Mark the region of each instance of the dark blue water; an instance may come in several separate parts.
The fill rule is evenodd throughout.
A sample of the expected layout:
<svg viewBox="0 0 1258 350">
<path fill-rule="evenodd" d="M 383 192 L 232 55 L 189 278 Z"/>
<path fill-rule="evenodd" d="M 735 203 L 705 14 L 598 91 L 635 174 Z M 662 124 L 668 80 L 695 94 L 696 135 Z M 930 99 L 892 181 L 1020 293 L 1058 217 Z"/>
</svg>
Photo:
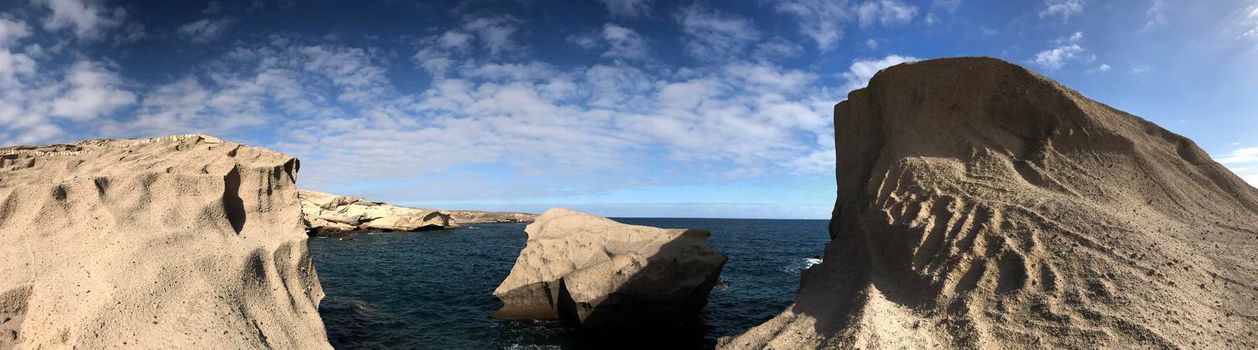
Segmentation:
<svg viewBox="0 0 1258 350">
<path fill-rule="evenodd" d="M 713 231 L 708 244 L 729 258 L 720 276 L 724 285 L 714 289 L 707 306 L 694 324 L 645 330 L 589 331 L 569 327 L 557 322 L 499 321 L 488 316 L 501 305 L 491 292 L 506 277 L 526 239 L 522 224 L 479 225 L 462 229 L 432 232 L 362 235 L 353 240 L 341 241 L 334 238 L 312 238 L 309 245 L 326 296 L 319 308 L 333 346 L 342 349 L 393 348 L 434 349 L 595 349 L 635 347 L 640 348 L 711 348 L 718 337 L 737 334 L 776 315 L 790 304 L 798 287 L 800 271 L 808 265 L 808 259 L 821 254 L 827 238 L 825 220 L 765 220 L 633 218 L 615 220 L 632 224 L 674 228 L 703 228 Z"/>
</svg>

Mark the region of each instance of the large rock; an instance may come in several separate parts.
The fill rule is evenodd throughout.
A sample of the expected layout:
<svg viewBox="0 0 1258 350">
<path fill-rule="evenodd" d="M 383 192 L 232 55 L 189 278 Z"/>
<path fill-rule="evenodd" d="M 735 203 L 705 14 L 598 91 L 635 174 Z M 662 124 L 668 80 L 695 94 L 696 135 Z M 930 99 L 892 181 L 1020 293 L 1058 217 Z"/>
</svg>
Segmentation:
<svg viewBox="0 0 1258 350">
<path fill-rule="evenodd" d="M 726 258 L 705 245 L 709 232 L 700 230 L 666 229 L 622 224 L 608 219 L 566 209 L 550 209 L 525 228 L 528 239 L 509 275 L 494 292 L 505 305 L 492 316 L 502 319 L 568 320 L 592 328 L 681 322 L 689 320 L 706 304 L 709 292 L 716 283 Z"/>
<path fill-rule="evenodd" d="M 323 294 L 308 252 L 295 183 L 298 161 L 290 156 L 197 135 L 151 139 L 86 141 L 70 145 L 0 148 L 0 348 L 330 348 L 317 309 Z"/>
<path fill-rule="evenodd" d="M 442 229 L 453 225 L 450 215 L 436 210 L 396 206 L 355 197 L 335 195 L 320 192 L 300 190 L 302 214 L 309 229 L 318 234 L 335 234 L 347 232 L 374 231 L 418 231 Z"/>
<path fill-rule="evenodd" d="M 835 107 L 838 194 L 824 262 L 805 272 L 795 304 L 780 315 L 742 335 L 720 341 L 724 348 L 1232 348 L 1258 348 L 1255 316 L 1258 300 L 1258 192 L 1212 159 L 1189 140 L 1139 118 L 1088 99 L 1074 91 L 1015 65 L 989 58 L 957 58 L 898 65 L 879 72 L 865 89 L 855 91 Z"/>
</svg>

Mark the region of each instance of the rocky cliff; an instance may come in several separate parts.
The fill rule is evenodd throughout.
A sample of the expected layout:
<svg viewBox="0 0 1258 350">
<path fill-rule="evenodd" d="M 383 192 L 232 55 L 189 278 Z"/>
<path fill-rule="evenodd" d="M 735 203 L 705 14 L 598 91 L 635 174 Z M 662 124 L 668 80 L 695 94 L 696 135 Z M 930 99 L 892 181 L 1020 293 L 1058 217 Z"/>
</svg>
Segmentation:
<svg viewBox="0 0 1258 350">
<path fill-rule="evenodd" d="M 705 245 L 709 232 L 700 230 L 666 229 L 622 224 L 608 219 L 566 209 L 549 209 L 525 229 L 528 239 L 509 275 L 493 293 L 505 304 L 493 317 L 503 319 L 566 320 L 588 328 L 597 328 L 654 324 L 674 324 L 691 320 L 707 302 L 708 294 L 716 283 L 726 258 Z"/>
<path fill-rule="evenodd" d="M 795 304 L 777 317 L 737 337 L 722 339 L 723 348 L 1258 348 L 1258 191 L 1219 165 L 1191 141 L 1144 120 L 1092 100 L 1016 65 L 988 58 L 957 58 L 902 64 L 883 71 L 835 107 L 838 194 L 824 262 L 805 272 Z"/>
<path fill-rule="evenodd" d="M 307 250 L 295 183 L 298 161 L 285 155 L 198 135 L 149 139 L 88 141 L 67 145 L 0 148 L 0 321 L 0 348 L 330 348 L 316 307 L 324 295 Z"/>
<path fill-rule="evenodd" d="M 356 197 L 335 195 L 314 191 L 300 190 L 302 215 L 308 227 L 315 235 L 333 235 L 351 232 L 380 231 L 393 232 L 398 231 L 405 232 L 443 229 L 455 225 L 448 214 L 432 209 L 413 208 L 391 205 L 381 202 L 370 201 Z"/>
</svg>

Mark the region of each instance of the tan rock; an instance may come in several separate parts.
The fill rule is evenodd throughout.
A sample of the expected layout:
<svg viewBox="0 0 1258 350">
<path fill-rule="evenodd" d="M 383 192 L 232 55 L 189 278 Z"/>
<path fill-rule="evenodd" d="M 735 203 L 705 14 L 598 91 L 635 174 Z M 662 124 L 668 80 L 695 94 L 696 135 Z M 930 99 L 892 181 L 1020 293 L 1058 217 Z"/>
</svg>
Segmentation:
<svg viewBox="0 0 1258 350">
<path fill-rule="evenodd" d="M 537 216 L 537 214 L 518 212 L 502 212 L 469 210 L 444 210 L 444 212 L 449 213 L 453 221 L 461 225 L 466 224 L 505 223 L 524 223 L 533 222 Z"/>
<path fill-rule="evenodd" d="M 307 250 L 295 183 L 298 161 L 286 155 L 197 135 L 129 140 L 92 140 L 69 145 L 0 148 L 0 322 L 0 348 L 330 348 L 316 307 L 324 295 Z"/>
<path fill-rule="evenodd" d="M 721 340 L 722 348 L 978 348 L 982 349 L 1073 348 L 1258 348 L 1253 311 L 1258 309 L 1258 248 L 1258 192 L 1212 159 L 1191 141 L 1144 120 L 1102 104 L 1018 66 L 990 58 L 959 58 L 926 61 L 887 68 L 835 107 L 838 196 L 824 262 L 806 271 L 795 304 L 777 317 L 739 336 Z"/>
<path fill-rule="evenodd" d="M 391 205 L 381 202 L 369 201 L 358 197 L 342 196 L 313 191 L 300 190 L 302 214 L 310 229 L 318 233 L 328 233 L 377 230 L 384 231 L 416 231 L 440 229 L 455 226 L 448 214 L 432 209 L 413 208 Z"/>
<path fill-rule="evenodd" d="M 494 313 L 494 317 L 504 319 L 570 320 L 592 328 L 678 322 L 694 316 L 707 302 L 708 293 L 717 281 L 726 258 L 710 249 L 705 242 L 710 233 L 700 230 L 665 229 L 622 224 L 608 219 L 566 209 L 550 209 L 525 228 L 528 240 L 509 275 L 493 293 L 504 302 L 503 308 Z"/>
</svg>

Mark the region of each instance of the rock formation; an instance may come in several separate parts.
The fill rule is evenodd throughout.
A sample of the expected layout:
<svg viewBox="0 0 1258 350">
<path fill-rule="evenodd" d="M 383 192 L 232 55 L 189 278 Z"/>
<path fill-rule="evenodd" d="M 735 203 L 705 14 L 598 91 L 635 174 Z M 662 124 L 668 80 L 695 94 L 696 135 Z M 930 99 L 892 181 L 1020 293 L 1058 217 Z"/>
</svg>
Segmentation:
<svg viewBox="0 0 1258 350">
<path fill-rule="evenodd" d="M 0 348 L 330 348 L 316 307 L 324 295 L 307 251 L 295 181 L 299 161 L 281 154 L 197 135 L 149 139 L 86 141 L 69 145 L 0 148 L 0 333 Z"/>
<path fill-rule="evenodd" d="M 433 209 L 411 208 L 370 201 L 356 197 L 334 195 L 315 191 L 300 190 L 302 215 L 308 227 L 315 235 L 333 235 L 351 232 L 378 231 L 418 231 L 444 229 L 453 225 L 450 215 Z"/>
<path fill-rule="evenodd" d="M 957 58 L 898 65 L 879 72 L 868 85 L 835 107 L 838 194 L 824 262 L 805 272 L 795 304 L 775 318 L 739 336 L 720 341 L 723 348 L 1258 348 L 1258 248 L 1258 191 L 1206 156 L 1193 142 L 1149 122 L 1094 101 L 1016 65 L 989 58 Z"/>
<path fill-rule="evenodd" d="M 452 220 L 460 225 L 471 224 L 498 223 L 521 223 L 532 222 L 536 219 L 537 215 L 528 213 L 518 212 L 499 212 L 487 211 L 465 210 L 444 210 L 444 212 L 449 213 Z"/>
<path fill-rule="evenodd" d="M 591 328 L 682 322 L 692 317 L 706 304 L 709 292 L 717 281 L 726 258 L 710 249 L 705 242 L 710 233 L 700 230 L 665 229 L 622 224 L 608 219 L 566 209 L 550 209 L 525 228 L 528 239 L 509 275 L 493 293 L 505 304 L 492 316 L 502 319 L 519 319 L 566 320 Z"/>
</svg>

